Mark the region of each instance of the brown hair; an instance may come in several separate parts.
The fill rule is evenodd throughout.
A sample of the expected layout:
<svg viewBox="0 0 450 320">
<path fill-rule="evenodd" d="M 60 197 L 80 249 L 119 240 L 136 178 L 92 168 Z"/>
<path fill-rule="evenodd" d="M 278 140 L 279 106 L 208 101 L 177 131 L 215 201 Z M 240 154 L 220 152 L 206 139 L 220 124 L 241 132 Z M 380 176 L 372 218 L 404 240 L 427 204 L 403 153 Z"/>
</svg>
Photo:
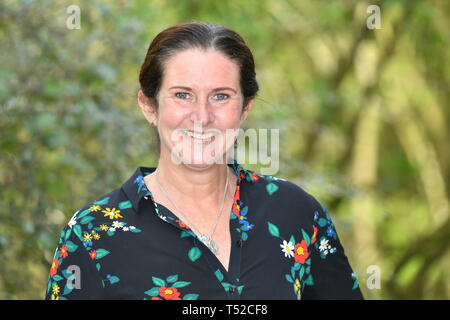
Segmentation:
<svg viewBox="0 0 450 320">
<path fill-rule="evenodd" d="M 205 50 L 211 48 L 219 51 L 229 58 L 237 63 L 240 69 L 240 86 L 244 97 L 243 110 L 252 98 L 254 98 L 259 90 L 255 72 L 255 66 L 252 53 L 242 38 L 236 32 L 222 26 L 208 22 L 201 22 L 195 21 L 193 22 L 179 24 L 166 29 L 157 35 L 153 40 L 150 45 L 140 71 L 139 78 L 142 92 L 154 103 L 157 111 L 158 106 L 157 101 L 157 96 L 161 86 L 164 64 L 167 59 L 179 52 L 187 49 L 198 48 Z"/>
</svg>

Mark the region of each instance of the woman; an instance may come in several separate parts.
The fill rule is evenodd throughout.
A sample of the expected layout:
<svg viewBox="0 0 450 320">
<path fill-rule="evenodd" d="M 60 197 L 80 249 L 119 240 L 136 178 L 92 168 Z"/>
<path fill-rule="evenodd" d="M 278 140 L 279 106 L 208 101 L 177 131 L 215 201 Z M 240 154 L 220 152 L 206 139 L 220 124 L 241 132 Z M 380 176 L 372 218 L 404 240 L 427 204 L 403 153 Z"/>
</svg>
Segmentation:
<svg viewBox="0 0 450 320">
<path fill-rule="evenodd" d="M 157 168 L 139 167 L 124 185 L 78 210 L 63 230 L 51 268 L 46 299 L 166 299 L 170 300 L 211 299 L 362 299 L 361 293 L 330 217 L 315 199 L 293 183 L 247 170 L 235 161 L 228 163 L 227 152 L 232 148 L 237 130 L 248 115 L 258 91 L 253 56 L 242 38 L 232 30 L 210 23 L 194 22 L 175 26 L 161 32 L 151 43 L 140 72 L 141 89 L 138 94 L 138 103 L 146 119 L 158 129 L 160 156 Z"/>
</svg>

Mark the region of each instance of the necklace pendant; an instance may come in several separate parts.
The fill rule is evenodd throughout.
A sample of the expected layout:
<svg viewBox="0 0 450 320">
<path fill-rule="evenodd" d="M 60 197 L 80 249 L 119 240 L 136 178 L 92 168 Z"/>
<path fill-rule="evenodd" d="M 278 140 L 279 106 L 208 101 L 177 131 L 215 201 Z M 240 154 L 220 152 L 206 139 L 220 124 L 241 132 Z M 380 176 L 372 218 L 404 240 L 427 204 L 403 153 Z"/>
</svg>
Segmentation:
<svg viewBox="0 0 450 320">
<path fill-rule="evenodd" d="M 215 241 L 211 238 L 205 235 L 202 235 L 198 237 L 210 250 L 212 252 L 216 255 L 219 253 L 219 250 L 217 245 Z"/>
</svg>

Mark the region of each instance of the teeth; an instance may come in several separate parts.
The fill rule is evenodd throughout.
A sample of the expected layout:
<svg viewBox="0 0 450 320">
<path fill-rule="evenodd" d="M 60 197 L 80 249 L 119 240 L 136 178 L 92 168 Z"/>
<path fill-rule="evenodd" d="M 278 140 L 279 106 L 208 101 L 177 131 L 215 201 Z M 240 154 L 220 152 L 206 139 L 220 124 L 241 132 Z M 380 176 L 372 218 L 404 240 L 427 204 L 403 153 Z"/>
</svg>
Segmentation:
<svg viewBox="0 0 450 320">
<path fill-rule="evenodd" d="M 188 131 L 186 131 L 187 135 L 188 135 L 194 138 L 199 139 L 210 139 L 213 135 L 212 133 L 200 134 Z"/>
</svg>

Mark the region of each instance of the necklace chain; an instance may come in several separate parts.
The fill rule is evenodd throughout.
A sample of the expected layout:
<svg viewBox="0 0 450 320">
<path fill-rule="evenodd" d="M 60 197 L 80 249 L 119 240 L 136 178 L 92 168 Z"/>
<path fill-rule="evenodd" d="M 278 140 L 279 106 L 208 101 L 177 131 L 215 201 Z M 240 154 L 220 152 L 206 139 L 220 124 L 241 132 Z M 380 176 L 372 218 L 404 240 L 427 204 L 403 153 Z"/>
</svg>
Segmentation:
<svg viewBox="0 0 450 320">
<path fill-rule="evenodd" d="M 160 189 L 166 197 L 172 204 L 183 216 L 186 220 L 199 234 L 199 238 L 213 253 L 217 255 L 219 253 L 219 249 L 216 243 L 212 238 L 216 228 L 223 209 L 226 193 L 228 186 L 228 182 L 229 170 L 227 166 L 227 171 L 225 188 L 222 203 L 219 212 L 218 212 L 215 224 L 209 237 L 202 233 L 198 229 L 188 218 L 183 212 L 171 199 L 165 191 L 159 182 L 157 171 L 158 171 L 156 168 L 155 173 L 156 181 Z"/>
</svg>

